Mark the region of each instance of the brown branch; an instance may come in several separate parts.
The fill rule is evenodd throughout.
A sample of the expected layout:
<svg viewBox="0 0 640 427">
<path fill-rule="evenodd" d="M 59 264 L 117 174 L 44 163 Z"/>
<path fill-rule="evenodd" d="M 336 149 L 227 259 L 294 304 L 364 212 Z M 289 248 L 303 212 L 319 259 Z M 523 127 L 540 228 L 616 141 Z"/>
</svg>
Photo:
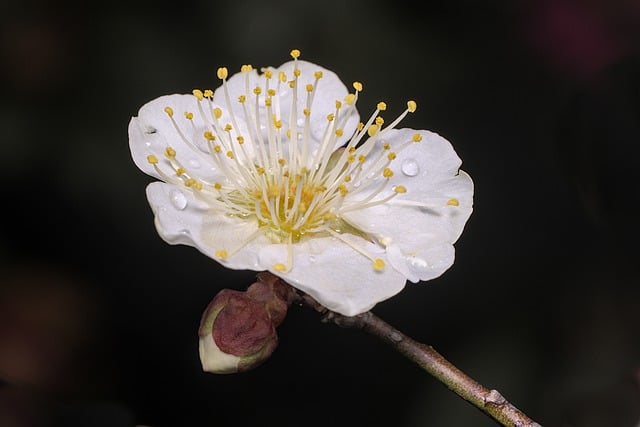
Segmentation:
<svg viewBox="0 0 640 427">
<path fill-rule="evenodd" d="M 470 403 L 478 408 L 503 426 L 514 427 L 542 427 L 505 399 L 497 390 L 490 390 L 480 384 L 464 373 L 431 347 L 416 341 L 402 333 L 369 311 L 356 316 L 349 317 L 330 311 L 306 294 L 297 292 L 293 302 L 308 307 L 324 315 L 323 321 L 336 324 L 341 327 L 361 329 L 377 337 L 405 356 L 444 384 L 451 390 Z"/>
</svg>

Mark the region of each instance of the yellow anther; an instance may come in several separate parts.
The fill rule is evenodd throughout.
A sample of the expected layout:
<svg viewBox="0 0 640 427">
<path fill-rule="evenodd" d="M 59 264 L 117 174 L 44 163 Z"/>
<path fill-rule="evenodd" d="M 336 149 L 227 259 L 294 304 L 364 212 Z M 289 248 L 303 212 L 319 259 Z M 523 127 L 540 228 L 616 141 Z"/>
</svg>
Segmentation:
<svg viewBox="0 0 640 427">
<path fill-rule="evenodd" d="M 265 172 L 265 168 L 258 166 L 257 168 L 256 166 L 256 171 L 258 174 L 259 175 L 263 175 Z"/>
<path fill-rule="evenodd" d="M 364 163 L 366 161 L 366 157 L 365 155 L 361 155 L 358 157 L 358 161 L 361 163 Z"/>
<path fill-rule="evenodd" d="M 383 149 L 385 150 L 389 150 L 390 148 L 390 144 L 385 142 L 384 144 L 383 142 Z"/>
<path fill-rule="evenodd" d="M 244 142 L 244 138 L 243 136 L 239 136 L 235 139 L 237 139 L 237 141 L 240 145 L 244 144 L 245 140 Z"/>
<path fill-rule="evenodd" d="M 215 252 L 215 256 L 222 259 L 226 259 L 228 256 L 228 254 L 226 250 L 216 250 Z"/>
<path fill-rule="evenodd" d="M 376 125 L 380 127 L 384 124 L 384 119 L 382 117 L 378 116 L 375 120 Z"/>
<path fill-rule="evenodd" d="M 241 66 L 241 72 L 245 73 L 250 71 L 254 69 L 253 68 L 252 65 L 248 64 Z"/>
<path fill-rule="evenodd" d="M 348 192 L 348 189 L 346 185 L 344 184 L 340 184 L 338 187 L 339 190 L 341 195 L 341 196 L 345 197 Z"/>
<path fill-rule="evenodd" d="M 355 101 L 355 95 L 351 93 L 350 93 L 345 96 L 344 101 L 346 103 L 349 105 L 353 105 Z"/>
<path fill-rule="evenodd" d="M 217 107 L 213 109 L 214 116 L 216 119 L 220 119 L 222 115 L 222 110 L 219 108 Z"/>
<path fill-rule="evenodd" d="M 215 184 L 213 185 L 216 190 L 220 190 L 222 187 L 222 186 L 219 182 L 215 182 L 217 183 L 213 183 Z"/>
<path fill-rule="evenodd" d="M 335 115 L 332 113 L 331 113 L 327 115 L 327 120 L 330 122 L 334 120 L 335 119 Z"/>
<path fill-rule="evenodd" d="M 353 82 L 353 87 L 357 92 L 361 92 L 363 90 L 363 86 L 361 82 L 355 81 L 357 82 Z"/>
<path fill-rule="evenodd" d="M 199 191 L 200 190 L 202 190 L 203 186 L 201 182 L 197 181 L 195 181 L 191 187 Z"/>
<path fill-rule="evenodd" d="M 190 179 L 185 180 L 184 185 L 187 187 L 192 187 L 196 182 L 197 181 L 193 178 L 188 178 Z"/>
<path fill-rule="evenodd" d="M 266 70 L 264 73 L 264 74 L 267 79 L 271 79 L 273 75 L 273 72 L 270 70 Z"/>
<path fill-rule="evenodd" d="M 157 164 L 158 162 L 158 160 L 156 156 L 152 154 L 147 156 L 147 161 L 151 164 Z"/>
<path fill-rule="evenodd" d="M 256 86 L 253 91 L 254 94 L 256 95 L 260 95 L 262 93 L 262 89 L 258 86 Z"/>
<path fill-rule="evenodd" d="M 291 139 L 291 135 L 292 135 L 291 129 L 287 129 L 286 134 L 287 138 Z"/>
<path fill-rule="evenodd" d="M 394 152 L 390 152 L 387 156 L 389 160 L 394 160 L 396 157 L 396 153 Z"/>
<path fill-rule="evenodd" d="M 422 135 L 417 133 L 415 134 L 414 134 L 412 138 L 413 142 L 418 142 L 422 141 Z"/>
<path fill-rule="evenodd" d="M 347 157 L 347 161 L 350 163 L 353 163 L 355 161 L 355 157 L 354 155 L 350 155 Z"/>
<path fill-rule="evenodd" d="M 323 77 L 323 72 L 321 71 L 316 71 L 314 74 L 315 79 L 317 79 L 317 80 Z"/>
<path fill-rule="evenodd" d="M 281 158 L 277 160 L 279 161 L 278 162 L 280 166 L 282 166 L 286 165 L 286 160 L 282 158 Z"/>
<path fill-rule="evenodd" d="M 270 107 L 272 106 L 272 102 L 271 98 L 266 98 L 265 101 L 265 106 Z"/>
<path fill-rule="evenodd" d="M 342 128 L 338 128 L 337 130 L 336 128 L 335 135 L 339 137 L 341 137 L 342 136 L 344 132 Z"/>
<path fill-rule="evenodd" d="M 219 67 L 217 71 L 217 77 L 222 80 L 226 79 L 228 75 L 228 69 L 225 67 Z"/>
<path fill-rule="evenodd" d="M 274 126 L 276 129 L 280 129 L 282 126 L 282 121 L 280 120 L 274 120 Z"/>
<path fill-rule="evenodd" d="M 228 123 L 227 123 L 224 128 L 225 131 L 230 132 L 232 129 L 232 125 Z"/>
<path fill-rule="evenodd" d="M 371 124 L 373 125 L 370 125 L 367 131 L 368 135 L 371 137 L 372 137 L 376 134 L 378 130 L 378 126 L 375 124 Z"/>
<path fill-rule="evenodd" d="M 291 50 L 290 54 L 293 59 L 295 59 L 299 58 L 301 53 L 300 50 L 296 49 L 292 49 L 294 50 Z"/>
<path fill-rule="evenodd" d="M 342 103 L 340 101 L 336 100 L 335 103 L 336 110 L 337 108 L 338 110 L 342 107 Z"/>
<path fill-rule="evenodd" d="M 303 114 L 308 117 L 308 115 L 309 117 L 311 113 L 310 109 L 306 108 L 303 110 Z"/>
<path fill-rule="evenodd" d="M 406 188 L 404 186 L 400 185 L 394 187 L 394 191 L 399 194 L 402 194 L 407 192 Z"/>
<path fill-rule="evenodd" d="M 377 258 L 373 261 L 373 265 L 372 263 L 374 269 L 379 271 L 384 269 L 385 267 L 385 263 L 382 259 L 378 258 Z"/>
<path fill-rule="evenodd" d="M 417 105 L 415 101 L 411 100 L 407 102 L 407 107 L 408 111 L 412 113 L 416 111 Z"/>
<path fill-rule="evenodd" d="M 297 69 L 294 69 L 293 73 L 295 77 L 299 77 L 301 75 L 301 71 L 300 70 L 296 68 Z"/>
<path fill-rule="evenodd" d="M 273 89 L 269 89 L 267 92 L 268 95 L 272 97 L 276 95 L 276 91 Z"/>
<path fill-rule="evenodd" d="M 307 92 L 312 92 L 313 90 L 313 85 L 311 84 L 307 84 L 306 87 L 305 86 Z"/>
<path fill-rule="evenodd" d="M 176 151 L 171 147 L 167 147 L 165 150 L 165 156 L 170 159 L 171 159 L 175 158 L 176 154 Z"/>
<path fill-rule="evenodd" d="M 364 127 L 364 123 L 360 122 L 357 125 L 357 129 L 358 131 L 362 131 Z"/>
<path fill-rule="evenodd" d="M 176 176 L 180 176 L 186 173 L 186 170 L 184 168 L 180 167 L 178 168 L 177 168 L 175 172 L 176 174 Z"/>
<path fill-rule="evenodd" d="M 287 80 L 286 74 L 284 72 L 280 71 L 278 77 L 281 82 L 286 82 Z"/>
<path fill-rule="evenodd" d="M 192 92 L 192 93 L 200 102 L 204 97 L 204 95 L 202 91 L 198 89 L 194 89 Z"/>
<path fill-rule="evenodd" d="M 459 200 L 456 198 L 452 198 L 447 201 L 447 205 L 452 206 L 459 206 Z"/>
<path fill-rule="evenodd" d="M 381 111 L 385 111 L 387 107 L 386 103 L 384 102 L 379 102 L 377 105 L 377 109 Z"/>
<path fill-rule="evenodd" d="M 355 147 L 350 147 L 348 151 L 352 154 L 355 153 L 356 149 Z"/>
<path fill-rule="evenodd" d="M 295 82 L 296 81 L 292 80 L 288 82 L 288 84 L 291 89 L 295 88 Z"/>
<path fill-rule="evenodd" d="M 241 95 L 238 97 L 238 101 L 241 103 L 245 103 L 246 101 L 246 97 L 245 95 Z"/>
<path fill-rule="evenodd" d="M 212 98 L 213 96 L 213 91 L 209 89 L 208 89 L 204 91 L 204 97 L 208 98 Z"/>
<path fill-rule="evenodd" d="M 164 108 L 164 112 L 170 117 L 174 117 L 173 116 L 174 113 L 172 108 L 167 106 L 167 107 Z"/>
<path fill-rule="evenodd" d="M 191 120 L 192 120 L 194 116 L 193 113 L 189 112 L 185 112 L 184 115 L 186 119 Z"/>
<path fill-rule="evenodd" d="M 347 175 L 344 179 L 344 181 L 348 183 L 349 182 L 352 180 L 352 176 L 351 175 Z"/>
<path fill-rule="evenodd" d="M 216 153 L 220 153 L 221 151 L 221 147 L 220 145 L 216 145 L 214 148 L 214 150 Z"/>
<path fill-rule="evenodd" d="M 281 263 L 277 263 L 273 265 L 273 269 L 279 272 L 283 272 L 287 270 L 287 267 L 283 264 Z"/>
<path fill-rule="evenodd" d="M 234 159 L 234 155 L 233 151 L 227 151 L 226 156 L 231 159 Z"/>
<path fill-rule="evenodd" d="M 386 178 L 391 178 L 394 174 L 394 172 L 389 168 L 385 168 L 383 171 L 382 175 Z"/>
</svg>

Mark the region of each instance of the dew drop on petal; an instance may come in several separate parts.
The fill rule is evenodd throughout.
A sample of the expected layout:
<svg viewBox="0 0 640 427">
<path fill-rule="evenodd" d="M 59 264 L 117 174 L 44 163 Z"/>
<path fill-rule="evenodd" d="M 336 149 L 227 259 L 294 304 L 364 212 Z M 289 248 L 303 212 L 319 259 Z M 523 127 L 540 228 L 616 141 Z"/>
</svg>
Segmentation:
<svg viewBox="0 0 640 427">
<path fill-rule="evenodd" d="M 172 189 L 169 195 L 171 203 L 175 208 L 179 210 L 183 210 L 186 208 L 187 204 L 187 200 L 185 196 L 180 190 L 174 189 Z"/>
<path fill-rule="evenodd" d="M 415 257 L 416 256 L 411 256 L 407 258 L 407 259 L 412 268 L 416 271 L 424 272 L 429 271 L 430 267 L 427 261 L 421 258 Z"/>
<path fill-rule="evenodd" d="M 420 169 L 417 161 L 412 159 L 405 159 L 402 164 L 401 167 L 402 172 L 407 176 L 412 177 L 417 175 L 420 171 Z"/>
<path fill-rule="evenodd" d="M 196 169 L 200 168 L 200 166 L 201 166 L 199 161 L 194 159 L 190 159 L 188 162 L 190 167 Z"/>
</svg>

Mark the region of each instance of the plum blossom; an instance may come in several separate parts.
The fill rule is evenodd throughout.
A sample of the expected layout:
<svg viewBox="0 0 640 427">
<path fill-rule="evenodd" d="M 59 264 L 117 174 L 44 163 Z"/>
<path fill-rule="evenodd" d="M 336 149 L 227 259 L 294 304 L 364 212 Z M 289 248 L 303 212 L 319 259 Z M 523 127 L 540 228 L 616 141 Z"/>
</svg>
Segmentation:
<svg viewBox="0 0 640 427">
<path fill-rule="evenodd" d="M 221 86 L 216 91 L 195 89 L 192 94 L 164 95 L 144 105 L 129 123 L 129 143 L 134 163 L 144 172 L 160 181 L 149 183 L 146 194 L 154 214 L 156 230 L 167 243 L 191 245 L 227 268 L 271 272 L 331 310 L 349 316 L 359 314 L 401 291 L 408 280 L 414 283 L 433 279 L 444 273 L 454 262 L 454 244 L 460 236 L 473 208 L 473 181 L 461 168 L 461 161 L 448 140 L 428 130 L 398 129 L 398 124 L 407 115 L 416 111 L 416 102 L 408 101 L 402 114 L 388 123 L 382 116 L 388 106 L 380 101 L 366 122 L 361 122 L 356 106 L 362 83 L 354 82 L 351 93 L 334 72 L 299 58 L 299 50 L 291 51 L 292 60 L 277 68 L 267 67 L 258 71 L 249 65 L 242 66 L 240 72 L 230 77 L 226 67 L 216 70 Z"/>
</svg>

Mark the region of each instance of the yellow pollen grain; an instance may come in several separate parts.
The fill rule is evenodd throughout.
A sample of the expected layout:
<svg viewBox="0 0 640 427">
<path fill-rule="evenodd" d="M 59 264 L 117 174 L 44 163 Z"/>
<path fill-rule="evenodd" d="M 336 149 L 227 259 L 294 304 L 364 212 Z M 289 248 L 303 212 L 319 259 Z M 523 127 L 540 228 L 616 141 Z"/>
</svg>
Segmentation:
<svg viewBox="0 0 640 427">
<path fill-rule="evenodd" d="M 353 105 L 355 101 L 355 95 L 351 93 L 350 93 L 345 96 L 344 101 L 346 103 L 349 105 Z"/>
<path fill-rule="evenodd" d="M 176 155 L 176 151 L 171 147 L 167 147 L 165 150 L 165 155 L 166 157 L 171 159 L 175 157 Z"/>
<path fill-rule="evenodd" d="M 407 192 L 406 187 L 399 185 L 394 188 L 394 192 L 398 193 L 399 194 L 403 194 Z"/>
<path fill-rule="evenodd" d="M 377 258 L 373 261 L 373 265 L 372 263 L 374 269 L 379 271 L 384 269 L 385 265 L 385 263 L 382 259 L 378 258 Z"/>
<path fill-rule="evenodd" d="M 192 120 L 194 116 L 193 113 L 189 112 L 185 112 L 184 115 L 186 119 L 191 120 Z"/>
<path fill-rule="evenodd" d="M 390 152 L 387 156 L 388 159 L 390 160 L 394 160 L 396 157 L 396 153 L 394 152 Z"/>
<path fill-rule="evenodd" d="M 296 49 L 292 49 L 294 50 L 291 50 L 290 54 L 293 59 L 295 59 L 299 58 L 301 54 L 300 50 Z"/>
<path fill-rule="evenodd" d="M 353 87 L 356 91 L 361 92 L 363 90 L 363 86 L 361 82 L 355 81 L 357 82 L 353 82 Z"/>
<path fill-rule="evenodd" d="M 287 270 L 286 266 L 284 264 L 280 263 L 277 263 L 273 265 L 273 269 L 279 272 L 283 272 Z"/>
<path fill-rule="evenodd" d="M 385 168 L 382 173 L 383 177 L 387 178 L 387 179 L 392 177 L 394 174 L 394 172 L 389 168 Z"/>
<path fill-rule="evenodd" d="M 413 142 L 418 142 L 422 141 L 422 135 L 421 135 L 417 133 L 415 134 L 414 134 L 412 138 Z"/>
<path fill-rule="evenodd" d="M 219 108 L 217 107 L 213 109 L 214 116 L 216 119 L 220 119 L 222 115 L 222 110 Z"/>
<path fill-rule="evenodd" d="M 227 151 L 226 156 L 231 159 L 234 159 L 234 153 L 231 151 Z"/>
<path fill-rule="evenodd" d="M 452 206 L 459 206 L 459 200 L 456 198 L 452 198 L 447 201 L 447 205 Z"/>
<path fill-rule="evenodd" d="M 213 91 L 209 89 L 208 89 L 204 91 L 204 97 L 208 98 L 212 98 L 213 96 Z"/>
<path fill-rule="evenodd" d="M 228 69 L 225 67 L 219 67 L 217 71 L 217 77 L 222 80 L 226 79 L 228 75 Z"/>
<path fill-rule="evenodd" d="M 170 117 L 174 117 L 173 116 L 174 113 L 172 108 L 167 106 L 167 107 L 164 108 L 164 112 Z"/>
<path fill-rule="evenodd" d="M 307 84 L 306 87 L 305 86 L 307 92 L 312 92 L 313 90 L 313 85 L 311 84 Z"/>
<path fill-rule="evenodd" d="M 377 105 L 377 109 L 381 111 L 385 111 L 387 108 L 387 106 L 385 102 L 379 102 Z"/>
<path fill-rule="evenodd" d="M 203 92 L 199 89 L 194 89 L 192 92 L 192 93 L 199 101 L 203 100 L 204 96 Z"/>
<path fill-rule="evenodd" d="M 253 91 L 254 94 L 256 95 L 260 95 L 262 93 L 262 89 L 258 86 L 256 86 Z"/>
<path fill-rule="evenodd" d="M 222 259 L 226 259 L 228 256 L 228 254 L 226 250 L 216 250 L 215 252 L 215 256 Z"/>
<path fill-rule="evenodd" d="M 245 103 L 246 101 L 246 97 L 245 95 L 241 95 L 238 97 L 238 101 L 241 103 Z"/>
<path fill-rule="evenodd" d="M 322 71 L 316 71 L 314 74 L 315 79 L 318 80 L 323 77 L 323 75 Z"/>
<path fill-rule="evenodd" d="M 147 156 L 147 161 L 151 164 L 157 164 L 158 162 L 158 160 L 156 156 L 152 154 Z"/>
<path fill-rule="evenodd" d="M 372 137 L 376 134 L 378 130 L 378 126 L 376 124 L 371 124 L 367 130 L 368 135 L 371 137 Z"/>
<path fill-rule="evenodd" d="M 412 113 L 416 111 L 417 107 L 417 105 L 415 101 L 411 100 L 407 102 L 407 108 L 410 113 Z"/>
</svg>

